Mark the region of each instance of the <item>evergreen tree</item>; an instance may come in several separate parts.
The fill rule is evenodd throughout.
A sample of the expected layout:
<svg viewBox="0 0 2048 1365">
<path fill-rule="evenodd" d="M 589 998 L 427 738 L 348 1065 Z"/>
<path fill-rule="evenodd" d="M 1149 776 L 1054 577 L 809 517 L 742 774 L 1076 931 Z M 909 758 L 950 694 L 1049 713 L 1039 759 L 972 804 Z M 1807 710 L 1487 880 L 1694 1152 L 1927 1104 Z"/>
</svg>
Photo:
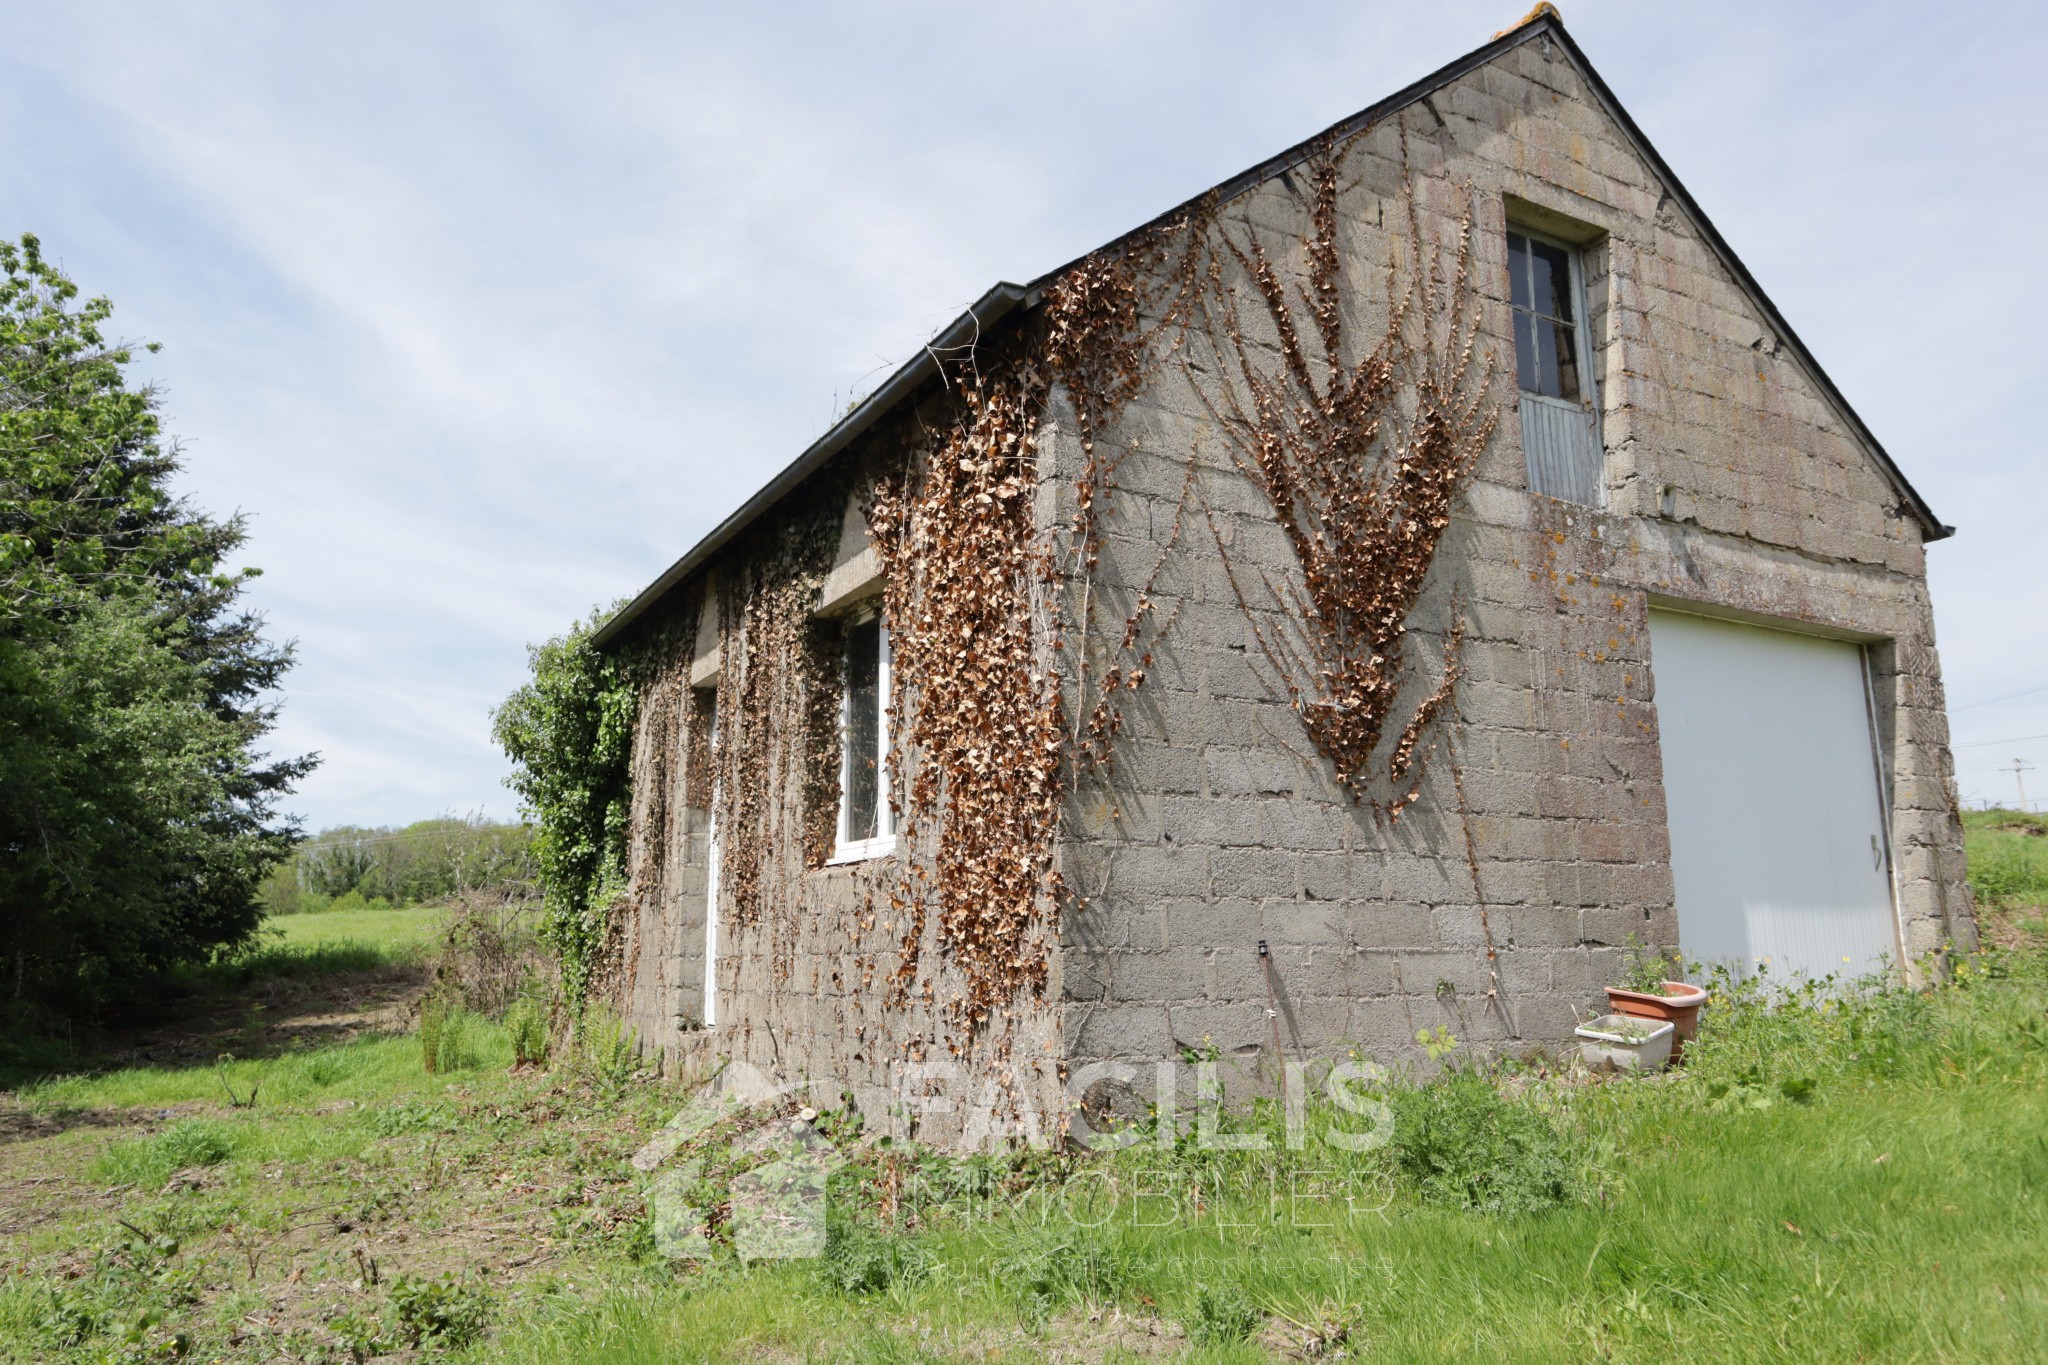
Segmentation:
<svg viewBox="0 0 2048 1365">
<path fill-rule="evenodd" d="M 108 1001 L 143 974 L 244 943 L 258 924 L 257 887 L 299 836 L 274 814 L 277 801 L 315 758 L 269 759 L 256 747 L 276 719 L 269 695 L 291 663 L 292 648 L 264 640 L 261 619 L 238 605 L 253 568 L 229 572 L 222 564 L 246 539 L 242 518 L 211 519 L 171 491 L 179 453 L 162 432 L 154 390 L 128 382 L 133 349 L 103 336 L 112 305 L 101 297 L 79 302 L 76 288 L 28 236 L 0 245 L 0 955 L 0 991 L 16 1003 L 79 1011 Z"/>
</svg>

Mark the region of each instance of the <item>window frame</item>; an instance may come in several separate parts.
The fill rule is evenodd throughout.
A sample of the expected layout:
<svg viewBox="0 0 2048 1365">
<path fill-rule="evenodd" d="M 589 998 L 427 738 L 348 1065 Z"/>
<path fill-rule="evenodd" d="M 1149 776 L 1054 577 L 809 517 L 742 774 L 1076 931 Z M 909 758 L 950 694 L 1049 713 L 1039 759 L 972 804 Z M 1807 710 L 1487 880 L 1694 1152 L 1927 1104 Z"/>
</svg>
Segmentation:
<svg viewBox="0 0 2048 1365">
<path fill-rule="evenodd" d="M 1611 498 L 1604 427 L 1604 384 L 1595 366 L 1597 353 L 1588 287 L 1589 253 L 1598 248 L 1598 239 L 1566 237 L 1531 226 L 1510 212 L 1505 232 L 1565 254 L 1572 322 L 1574 360 L 1579 370 L 1579 399 L 1566 399 L 1521 387 L 1520 317 L 1527 316 L 1548 326 L 1553 316 L 1533 306 L 1525 310 L 1514 302 L 1519 283 L 1513 278 L 1514 253 L 1504 237 L 1508 265 L 1509 338 L 1516 375 L 1517 409 L 1529 492 L 1576 506 L 1605 509 Z"/>
<path fill-rule="evenodd" d="M 1570 322 L 1581 382 L 1581 399 L 1569 400 L 1519 386 L 1520 354 L 1516 353 L 1518 395 L 1569 411 L 1582 411 L 1593 416 L 1595 438 L 1600 437 L 1599 422 L 1602 407 L 1600 382 L 1596 372 L 1591 341 L 1591 322 L 1585 276 L 1585 244 L 1561 238 L 1510 219 L 1506 225 L 1506 235 L 1517 235 L 1564 252 L 1567 258 L 1568 286 L 1574 317 Z M 1534 318 L 1550 318 L 1532 308 L 1524 311 L 1514 301 L 1515 282 L 1510 274 L 1509 296 L 1511 345 L 1520 347 L 1513 324 L 1514 315 L 1526 311 Z M 1512 255 L 1510 251 L 1509 268 L 1512 272 Z"/>
<path fill-rule="evenodd" d="M 853 692 L 848 680 L 852 662 L 850 649 L 841 650 L 840 778 L 833 853 L 825 865 L 834 866 L 870 860 L 894 853 L 897 843 L 896 819 L 892 805 L 889 761 L 891 741 L 889 717 L 893 663 L 890 635 L 885 618 L 878 608 L 870 607 L 849 615 L 845 622 L 849 628 L 874 622 L 877 626 L 878 644 L 876 743 L 876 835 L 860 839 L 848 839 L 854 756 L 851 745 Z"/>
</svg>

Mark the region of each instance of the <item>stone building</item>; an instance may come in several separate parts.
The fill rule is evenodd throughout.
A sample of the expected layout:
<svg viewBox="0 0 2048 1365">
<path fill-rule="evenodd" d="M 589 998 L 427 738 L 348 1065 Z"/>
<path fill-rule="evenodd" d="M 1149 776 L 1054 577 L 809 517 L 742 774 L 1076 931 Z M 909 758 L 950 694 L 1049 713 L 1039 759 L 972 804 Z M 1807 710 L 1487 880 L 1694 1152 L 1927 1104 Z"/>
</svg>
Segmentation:
<svg viewBox="0 0 2048 1365">
<path fill-rule="evenodd" d="M 1274 1056 L 1414 1055 L 1417 1031 L 1441 1026 L 1482 1051 L 1557 1048 L 1615 978 L 1630 941 L 1787 972 L 1919 971 L 1932 953 L 1974 943 L 1923 548 L 1948 534 L 1544 5 L 1520 26 L 1373 107 L 1029 286 L 998 285 L 623 610 L 599 634 L 640 678 L 629 863 L 608 980 L 647 1044 L 748 1061 L 954 1142 L 1052 1129 L 1066 1080 L 1096 1062 L 1149 1066 L 1204 1049 L 1256 1085 Z"/>
</svg>

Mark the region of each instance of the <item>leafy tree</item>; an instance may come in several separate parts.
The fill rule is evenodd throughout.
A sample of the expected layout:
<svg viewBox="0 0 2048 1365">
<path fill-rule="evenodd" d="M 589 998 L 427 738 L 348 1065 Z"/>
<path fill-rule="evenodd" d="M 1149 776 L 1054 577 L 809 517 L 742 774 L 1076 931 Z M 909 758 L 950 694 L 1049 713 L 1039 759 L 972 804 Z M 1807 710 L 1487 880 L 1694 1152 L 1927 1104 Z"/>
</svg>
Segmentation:
<svg viewBox="0 0 2048 1365">
<path fill-rule="evenodd" d="M 291 648 L 264 641 L 259 617 L 236 606 L 254 570 L 224 571 L 221 562 L 245 541 L 243 519 L 213 520 L 172 493 L 179 452 L 162 432 L 154 389 L 128 383 L 133 348 L 104 337 L 112 305 L 101 297 L 79 303 L 77 289 L 28 236 L 0 245 L 0 918 L 7 993 L 14 1001 L 76 1009 L 101 1003 L 146 972 L 243 943 L 258 924 L 255 889 L 297 838 L 295 827 L 274 817 L 275 801 L 314 764 L 312 757 L 269 761 L 254 747 L 273 726 L 276 706 L 265 699 L 291 663 Z"/>
<path fill-rule="evenodd" d="M 515 764 L 508 782 L 521 796 L 525 813 L 535 826 L 532 851 L 548 908 L 542 933 L 562 957 L 564 987 L 571 1001 L 580 1006 L 604 934 L 606 909 L 622 878 L 630 794 L 630 751 L 636 694 L 617 661 L 592 647 L 591 636 L 612 613 L 599 610 L 561 636 L 528 650 L 533 679 L 515 691 L 494 714 L 494 737 Z"/>
</svg>

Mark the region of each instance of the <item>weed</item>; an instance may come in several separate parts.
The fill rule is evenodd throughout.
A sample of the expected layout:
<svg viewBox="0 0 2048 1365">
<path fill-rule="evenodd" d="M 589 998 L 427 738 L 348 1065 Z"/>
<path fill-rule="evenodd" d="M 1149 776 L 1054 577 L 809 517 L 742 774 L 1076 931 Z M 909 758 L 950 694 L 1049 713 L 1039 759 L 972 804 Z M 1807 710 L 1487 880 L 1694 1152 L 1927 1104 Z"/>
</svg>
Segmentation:
<svg viewBox="0 0 2048 1365">
<path fill-rule="evenodd" d="M 414 1348 L 459 1350 L 477 1341 L 488 1328 L 495 1307 L 488 1289 L 478 1280 L 449 1273 L 436 1280 L 402 1275 L 391 1285 L 390 1302 L 401 1338 Z"/>
<path fill-rule="evenodd" d="M 1204 1284 L 1196 1287 L 1193 1315 L 1188 1324 L 1189 1334 L 1196 1343 L 1222 1345 L 1238 1343 L 1248 1339 L 1261 1325 L 1264 1316 L 1241 1287 L 1233 1284 L 1214 1289 Z"/>
<path fill-rule="evenodd" d="M 1074 1235 L 1056 1238 L 1034 1238 L 1014 1244 L 1009 1252 L 994 1263 L 994 1275 L 996 1282 L 1030 1309 L 1047 1310 L 1071 1304 L 1115 1301 L 1130 1292 L 1133 1282 L 1132 1267 L 1120 1250 L 1098 1238 Z"/>
<path fill-rule="evenodd" d="M 371 1129 L 377 1136 L 384 1137 L 427 1133 L 450 1134 L 458 1132 L 459 1124 L 454 1113 L 444 1106 L 412 1101 L 398 1101 L 379 1108 L 371 1118 Z"/>
<path fill-rule="evenodd" d="M 424 1070 L 429 1074 L 439 1074 L 472 1068 L 478 1063 L 476 1031 L 478 1020 L 452 993 L 436 991 L 421 1002 L 418 1034 Z"/>
<path fill-rule="evenodd" d="M 637 1031 L 626 1025 L 615 1012 L 593 1004 L 587 1008 L 577 1032 L 578 1061 L 596 1083 L 609 1089 L 621 1088 L 639 1068 L 639 1046 Z"/>
<path fill-rule="evenodd" d="M 93 1178 L 110 1185 L 160 1186 L 175 1171 L 224 1163 L 234 1154 L 237 1132 L 210 1120 L 191 1119 L 180 1122 L 151 1137 L 112 1143 L 93 1165 Z"/>
<path fill-rule="evenodd" d="M 882 1292 L 897 1284 L 913 1282 L 925 1276 L 931 1265 L 929 1253 L 916 1241 L 850 1218 L 833 1218 L 828 1225 L 826 1247 L 818 1269 L 828 1284 L 848 1294 L 872 1294 Z"/>
<path fill-rule="evenodd" d="M 529 976 L 523 980 L 519 991 L 506 1012 L 504 1023 L 512 1043 L 515 1065 L 521 1066 L 545 1064 L 549 1050 L 551 1002 L 544 986 L 535 978 Z"/>
<path fill-rule="evenodd" d="M 1394 1155 L 1399 1169 L 1410 1179 L 1425 1202 L 1497 1212 L 1518 1212 L 1567 1204 L 1578 1196 L 1578 1168 L 1568 1144 L 1549 1120 L 1529 1106 L 1506 1097 L 1485 1074 L 1461 1069 L 1421 1088 L 1393 1090 L 1390 1099 L 1395 1115 Z"/>
<path fill-rule="evenodd" d="M 1666 995 L 1665 982 L 1682 976 L 1682 965 L 1675 957 L 1660 950 L 1654 950 L 1643 944 L 1635 932 L 1631 931 L 1626 939 L 1622 973 L 1614 983 L 1617 987 L 1645 994 Z"/>
<path fill-rule="evenodd" d="M 1459 1046 L 1459 1040 L 1444 1026 L 1440 1025 L 1432 1029 L 1417 1030 L 1416 1041 L 1431 1062 L 1440 1061 L 1452 1054 Z"/>
<path fill-rule="evenodd" d="M 337 1312 L 327 1323 L 328 1331 L 353 1365 L 362 1365 L 378 1356 L 388 1354 L 401 1344 L 386 1336 L 382 1321 L 373 1313 L 356 1310 Z"/>
</svg>

